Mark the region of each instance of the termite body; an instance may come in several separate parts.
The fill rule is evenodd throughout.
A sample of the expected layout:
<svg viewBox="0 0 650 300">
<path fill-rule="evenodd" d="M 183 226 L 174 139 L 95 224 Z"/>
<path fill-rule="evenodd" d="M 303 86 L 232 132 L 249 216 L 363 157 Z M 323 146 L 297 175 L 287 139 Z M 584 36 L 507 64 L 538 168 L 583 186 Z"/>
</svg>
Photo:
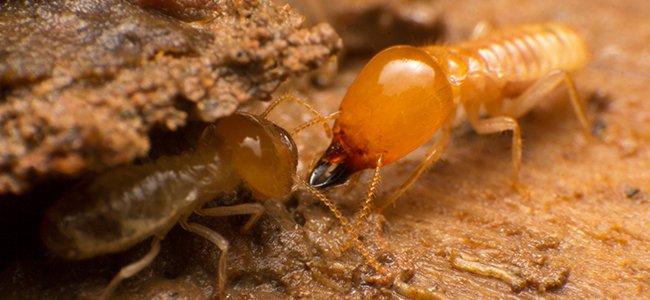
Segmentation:
<svg viewBox="0 0 650 300">
<path fill-rule="evenodd" d="M 560 83 L 565 82 L 579 121 L 588 134 L 589 123 L 585 115 L 584 104 L 580 101 L 570 74 L 584 67 L 588 59 L 587 47 L 577 33 L 565 25 L 549 23 L 536 25 L 527 25 L 482 34 L 467 42 L 447 46 L 433 45 L 420 47 L 406 46 L 392 46 L 375 55 L 363 68 L 349 87 L 340 105 L 339 115 L 334 124 L 332 142 L 312 171 L 309 182 L 315 187 L 325 187 L 344 183 L 353 173 L 370 168 L 377 168 L 395 161 L 416 149 L 438 133 L 438 138 L 423 161 L 401 187 L 390 196 L 381 209 L 394 202 L 441 154 L 449 141 L 454 117 L 458 109 L 462 107 L 470 124 L 477 133 L 486 134 L 507 131 L 513 131 L 513 159 L 515 182 L 518 176 L 521 158 L 521 139 L 519 126 L 516 119 L 527 112 Z M 485 110 L 487 117 L 481 115 Z"/>
<path fill-rule="evenodd" d="M 297 148 L 291 136 L 310 126 L 326 122 L 331 116 L 325 117 L 307 103 L 297 98 L 286 95 L 277 99 L 261 114 L 236 113 L 218 120 L 204 129 L 194 150 L 175 156 L 166 156 L 144 164 L 123 166 L 103 173 L 86 185 L 73 189 L 47 210 L 42 226 L 41 235 L 45 245 L 51 252 L 68 259 L 85 259 L 125 250 L 153 236 L 151 249 L 144 257 L 120 270 L 103 291 L 101 298 L 107 298 L 121 281 L 136 274 L 150 264 L 158 254 L 161 241 L 169 230 L 178 223 L 185 229 L 204 237 L 220 249 L 217 279 L 217 289 L 220 297 L 225 298 L 226 264 L 228 241 L 212 229 L 187 220 L 193 213 L 214 217 L 251 214 L 251 218 L 242 228 L 243 233 L 248 231 L 265 211 L 260 203 L 252 203 L 204 208 L 205 204 L 243 187 L 251 191 L 252 197 L 258 201 L 282 201 L 298 186 L 304 187 L 327 205 L 345 226 L 347 221 L 332 201 L 297 177 L 296 172 L 298 161 Z M 290 133 L 265 118 L 281 101 L 294 100 L 309 110 L 316 118 L 298 126 Z M 375 270 L 384 270 L 355 237 L 351 242 Z M 324 123 L 327 133 L 332 130 Z"/>
<path fill-rule="evenodd" d="M 254 198 L 259 201 L 280 200 L 291 192 L 297 164 L 297 152 L 294 142 L 285 130 L 262 118 L 250 114 L 237 113 L 221 119 L 205 128 L 195 150 L 175 156 L 163 157 L 155 161 L 138 165 L 120 167 L 100 175 L 88 185 L 73 190 L 54 204 L 47 212 L 42 227 L 42 237 L 47 249 L 67 259 L 83 259 L 124 250 L 153 236 L 151 251 L 140 260 L 122 269 L 105 290 L 103 296 L 108 296 L 120 281 L 137 273 L 151 262 L 159 252 L 159 242 L 172 227 L 179 222 L 186 230 L 199 234 L 218 246 L 222 252 L 219 260 L 218 285 L 219 292 L 223 293 L 225 282 L 225 267 L 228 242 L 216 232 L 197 223 L 188 222 L 188 217 L 194 213 L 211 216 L 223 216 L 241 214 L 252 214 L 251 220 L 243 227 L 247 230 L 263 211 L 263 207 L 256 203 L 221 207 L 201 208 L 209 201 L 216 199 L 242 185 L 251 190 Z"/>
</svg>

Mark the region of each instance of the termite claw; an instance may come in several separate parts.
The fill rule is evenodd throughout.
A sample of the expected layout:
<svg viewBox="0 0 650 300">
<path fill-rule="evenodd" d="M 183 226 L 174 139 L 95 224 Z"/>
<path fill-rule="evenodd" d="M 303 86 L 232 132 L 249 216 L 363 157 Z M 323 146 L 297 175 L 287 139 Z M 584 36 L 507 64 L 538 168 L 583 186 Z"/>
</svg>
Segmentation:
<svg viewBox="0 0 650 300">
<path fill-rule="evenodd" d="M 349 177 L 352 173 L 349 167 L 345 162 L 333 163 L 325 159 L 320 159 L 312 171 L 309 180 L 309 184 L 317 188 L 323 188 L 332 186 L 339 185 L 346 182 Z"/>
</svg>

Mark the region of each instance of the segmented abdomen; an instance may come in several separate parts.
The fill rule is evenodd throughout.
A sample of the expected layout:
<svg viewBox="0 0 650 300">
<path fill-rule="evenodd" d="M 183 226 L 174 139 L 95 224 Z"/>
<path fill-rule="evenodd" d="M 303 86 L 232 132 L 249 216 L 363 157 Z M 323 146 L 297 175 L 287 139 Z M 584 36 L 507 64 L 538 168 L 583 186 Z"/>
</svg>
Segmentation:
<svg viewBox="0 0 650 300">
<path fill-rule="evenodd" d="M 153 234 L 161 233 L 173 226 L 179 217 L 204 201 L 212 199 L 216 195 L 225 190 L 233 189 L 236 181 L 228 167 L 224 166 L 209 153 L 196 151 L 173 157 L 167 157 L 141 165 L 120 167 L 101 175 L 88 185 L 80 187 L 58 201 L 49 210 L 44 221 L 42 232 L 45 245 L 53 252 L 61 256 L 73 259 L 80 259 L 123 250 L 145 239 Z"/>
<path fill-rule="evenodd" d="M 552 71 L 559 69 L 570 72 L 583 67 L 586 63 L 588 54 L 585 43 L 577 33 L 570 28 L 561 24 L 550 23 L 537 25 L 527 25 L 512 29 L 501 30 L 487 34 L 485 37 L 459 45 L 459 47 L 469 51 L 470 55 L 480 61 L 483 69 L 496 79 L 500 81 L 526 81 L 538 79 Z"/>
</svg>

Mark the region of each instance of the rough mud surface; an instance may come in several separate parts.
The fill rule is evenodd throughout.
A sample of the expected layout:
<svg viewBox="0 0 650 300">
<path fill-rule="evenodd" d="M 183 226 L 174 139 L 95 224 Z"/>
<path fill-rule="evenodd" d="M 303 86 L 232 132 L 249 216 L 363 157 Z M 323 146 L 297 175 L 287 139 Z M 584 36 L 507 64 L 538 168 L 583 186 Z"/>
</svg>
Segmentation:
<svg viewBox="0 0 650 300">
<path fill-rule="evenodd" d="M 251 99 L 267 99 L 277 86 L 290 75 L 304 72 L 317 66 L 340 48 L 340 39 L 328 24 L 304 27 L 302 17 L 289 9 L 273 5 L 267 1 L 247 1 L 227 0 L 215 2 L 201 1 L 135 1 L 146 8 L 123 0 L 101 1 L 96 0 L 58 1 L 4 1 L 0 7 L 0 111 L 0 194 L 25 192 L 35 180 L 64 175 L 74 175 L 86 171 L 100 171 L 110 166 L 129 162 L 148 153 L 150 143 L 148 133 L 153 129 L 174 130 L 190 120 L 210 121 L 232 112 L 242 103 Z"/>
<path fill-rule="evenodd" d="M 593 131 L 602 141 L 586 141 L 561 89 L 521 121 L 524 138 L 524 160 L 521 180 L 527 192 L 520 193 L 510 187 L 510 135 L 477 136 L 465 125 L 458 126 L 443 160 L 427 171 L 412 189 L 384 216 L 372 216 L 363 235 L 372 253 L 390 270 L 413 269 L 411 283 L 452 299 L 564 297 L 569 298 L 650 298 L 650 104 L 648 39 L 650 35 L 650 22 L 644 14 L 650 7 L 645 1 L 582 1 L 576 0 L 522 1 L 509 0 L 489 1 L 456 1 L 445 6 L 444 16 L 451 42 L 466 37 L 477 22 L 492 19 L 498 26 L 553 20 L 571 24 L 584 36 L 593 52 L 592 63 L 575 78 L 581 94 L 590 100 L 590 114 L 595 120 Z M 308 195 L 300 191 L 283 205 L 266 204 L 269 212 L 248 236 L 237 233 L 244 219 L 196 219 L 230 238 L 228 295 L 234 299 L 303 297 L 322 298 L 399 297 L 393 286 L 376 278 L 354 250 L 335 256 L 341 232 L 331 214 Z M 14 260 L 5 264 L 0 280 L 1 298 L 64 298 L 97 293 L 121 266 L 143 255 L 148 245 L 142 245 L 124 253 L 85 262 L 71 263 L 53 258 L 33 243 Z M 163 243 L 160 257 L 141 274 L 119 287 L 116 296 L 138 298 L 207 298 L 213 291 L 217 251 L 207 242 L 176 227 Z M 336 77 L 332 86 L 322 89 L 288 86 L 316 104 L 324 112 L 333 112 L 362 63 L 350 61 Z M 384 169 L 379 202 L 408 176 L 424 154 L 420 149 L 408 157 Z M 316 127 L 296 138 L 302 154 L 302 173 L 328 144 L 328 139 Z M 364 196 L 368 173 L 358 183 L 327 192 L 351 216 Z M 282 126 L 292 126 L 310 118 L 296 106 L 286 105 L 270 116 Z M 44 190 L 32 197 L 53 197 Z M 26 230 L 14 234 L 34 235 Z"/>
<path fill-rule="evenodd" d="M 650 104 L 646 100 L 650 95 L 647 84 L 650 80 L 647 40 L 650 35 L 650 24 L 642 12 L 650 9 L 646 2 L 636 1 L 622 5 L 609 1 L 457 1 L 448 5 L 442 15 L 447 28 L 449 42 L 466 38 L 477 22 L 490 19 L 498 26 L 554 20 L 572 25 L 585 37 L 592 52 L 592 63 L 575 77 L 582 96 L 590 101 L 590 114 L 595 120 L 593 131 L 602 141 L 589 141 L 584 139 L 563 88 L 548 97 L 548 101 L 521 120 L 524 143 L 524 160 L 521 179 L 527 191 L 521 194 L 510 187 L 510 135 L 477 136 L 465 124 L 458 127 L 443 160 L 425 174 L 397 205 L 386 214 L 382 253 L 392 253 L 403 266 L 416 270 L 411 284 L 432 289 L 450 298 L 562 297 L 577 298 L 611 297 L 618 298 L 646 298 L 650 296 L 650 182 Z M 334 88 L 306 93 L 325 112 L 335 111 L 342 96 L 358 69 L 350 65 L 348 70 L 341 72 Z M 421 150 L 385 169 L 379 201 L 402 182 L 425 154 Z M 355 211 L 366 187 L 366 180 L 346 196 L 344 187 L 330 192 L 331 197 Z M 314 147 L 314 138 L 324 136 L 316 132 L 298 139 L 307 163 L 314 161 L 325 146 L 327 141 Z"/>
<path fill-rule="evenodd" d="M 556 20 L 573 25 L 585 36 L 593 52 L 593 63 L 576 77 L 582 94 L 591 98 L 591 113 L 597 120 L 595 130 L 605 142 L 588 142 L 581 137 L 579 127 L 563 92 L 549 98 L 549 102 L 521 120 L 524 137 L 524 161 L 522 181 L 528 189 L 528 195 L 519 195 L 508 186 L 510 170 L 509 136 L 480 137 L 460 127 L 444 160 L 429 171 L 395 208 L 386 215 L 389 230 L 385 235 L 393 252 L 412 258 L 417 270 L 413 283 L 422 286 L 433 286 L 450 298 L 560 296 L 575 298 L 607 297 L 644 298 L 650 296 L 650 236 L 647 229 L 650 224 L 650 205 L 648 193 L 650 186 L 650 107 L 647 101 L 650 91 L 646 85 L 649 80 L 646 39 L 650 35 L 649 24 L 641 12 L 649 8 L 647 4 L 639 2 L 617 7 L 613 2 L 551 1 L 542 2 L 528 1 L 464 1 L 450 6 L 444 13 L 452 40 L 466 36 L 474 24 L 484 19 L 494 20 L 499 26 L 535 21 Z M 422 155 L 415 155 L 386 170 L 384 188 L 389 191 L 397 186 Z M 467 271 L 467 261 L 479 263 L 499 275 L 485 276 Z"/>
<path fill-rule="evenodd" d="M 445 28 L 441 18 L 445 5 L 445 1 L 429 0 L 410 1 L 398 0 L 358 0 L 344 1 L 312 0 L 308 1 L 302 0 L 274 0 L 280 3 L 288 3 L 292 5 L 312 22 L 328 22 L 337 30 L 344 42 L 346 52 L 357 53 L 375 52 L 391 45 L 407 43 L 414 41 L 432 42 L 439 38 Z"/>
</svg>

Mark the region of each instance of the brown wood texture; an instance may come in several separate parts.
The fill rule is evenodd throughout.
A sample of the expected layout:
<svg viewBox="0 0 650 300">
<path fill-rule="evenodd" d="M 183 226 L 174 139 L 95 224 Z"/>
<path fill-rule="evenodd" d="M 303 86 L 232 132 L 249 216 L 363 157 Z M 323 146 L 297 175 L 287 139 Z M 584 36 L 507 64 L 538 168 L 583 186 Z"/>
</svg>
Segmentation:
<svg viewBox="0 0 650 300">
<path fill-rule="evenodd" d="M 589 100 L 589 114 L 595 121 L 594 129 L 601 141 L 585 140 L 562 87 L 520 121 L 524 140 L 522 174 L 523 194 L 511 188 L 510 134 L 478 136 L 465 124 L 458 125 L 442 161 L 436 164 L 383 216 L 371 215 L 361 236 L 371 251 L 390 271 L 411 270 L 414 275 L 409 284 L 431 290 L 450 299 L 503 298 L 610 298 L 641 299 L 650 297 L 650 91 L 650 21 L 647 17 L 650 7 L 647 1 L 582 0 L 504 0 L 492 1 L 470 0 L 442 2 L 440 15 L 448 33 L 445 41 L 465 40 L 476 23 L 487 20 L 499 27 L 524 23 L 555 21 L 569 24 L 585 37 L 593 56 L 588 67 L 577 73 L 576 83 L 582 97 Z M 268 206 L 271 217 L 264 217 L 248 236 L 237 232 L 244 220 L 198 219 L 232 241 L 228 261 L 228 295 L 234 299 L 269 298 L 400 298 L 389 281 L 373 280 L 372 273 L 354 249 L 337 258 L 333 250 L 343 236 L 331 213 L 305 192 L 299 192 L 283 206 Z M 39 250 L 29 250 L 7 265 L 0 278 L 0 296 L 42 298 L 95 295 L 121 267 L 146 253 L 147 244 L 124 253 L 87 262 L 71 263 L 55 259 Z M 213 291 L 218 253 L 214 246 L 176 227 L 162 243 L 161 254 L 148 269 L 119 287 L 115 296 L 137 298 L 207 298 Z M 331 85 L 321 89 L 297 83 L 283 87 L 314 103 L 324 114 L 335 111 L 348 85 L 368 57 L 346 58 Z M 401 184 L 424 156 L 424 147 L 405 158 L 383 169 L 378 203 Z M 295 138 L 301 154 L 300 172 L 303 176 L 330 141 L 317 126 Z M 371 171 L 367 171 L 358 182 L 326 192 L 349 217 L 360 207 Z M 270 119 L 287 128 L 309 119 L 309 114 L 289 104 L 275 111 Z M 247 109 L 262 111 L 255 104 Z"/>
<path fill-rule="evenodd" d="M 643 298 L 650 296 L 650 104 L 650 62 L 647 58 L 650 38 L 650 22 L 643 12 L 650 11 L 650 5 L 641 1 L 457 1 L 449 4 L 442 14 L 448 29 L 450 42 L 467 38 L 475 24 L 486 19 L 498 27 L 531 22 L 558 21 L 574 26 L 586 39 L 592 54 L 590 65 L 577 74 L 576 80 L 582 97 L 590 101 L 590 115 L 596 122 L 594 130 L 599 132 L 602 141 L 587 141 L 581 136 L 580 125 L 574 115 L 564 88 L 560 88 L 537 108 L 520 120 L 524 139 L 522 182 L 529 193 L 520 194 L 510 187 L 510 135 L 477 136 L 465 125 L 457 128 L 450 147 L 443 156 L 444 160 L 423 175 L 411 190 L 386 215 L 386 231 L 383 235 L 387 251 L 412 264 L 415 274 L 413 284 L 434 289 L 451 298 L 497 298 L 551 296 L 578 298 L 588 297 Z M 382 187 L 385 195 L 400 184 L 423 158 L 424 148 L 385 169 Z M 312 94 L 325 111 L 334 111 L 345 90 L 341 88 Z M 344 73 L 338 79 L 341 86 L 348 84 L 354 75 Z M 350 202 L 358 201 L 364 195 L 360 192 L 350 196 Z M 494 274 L 488 276 L 477 274 L 478 269 Z M 470 261 L 474 271 L 468 271 Z"/>
</svg>

